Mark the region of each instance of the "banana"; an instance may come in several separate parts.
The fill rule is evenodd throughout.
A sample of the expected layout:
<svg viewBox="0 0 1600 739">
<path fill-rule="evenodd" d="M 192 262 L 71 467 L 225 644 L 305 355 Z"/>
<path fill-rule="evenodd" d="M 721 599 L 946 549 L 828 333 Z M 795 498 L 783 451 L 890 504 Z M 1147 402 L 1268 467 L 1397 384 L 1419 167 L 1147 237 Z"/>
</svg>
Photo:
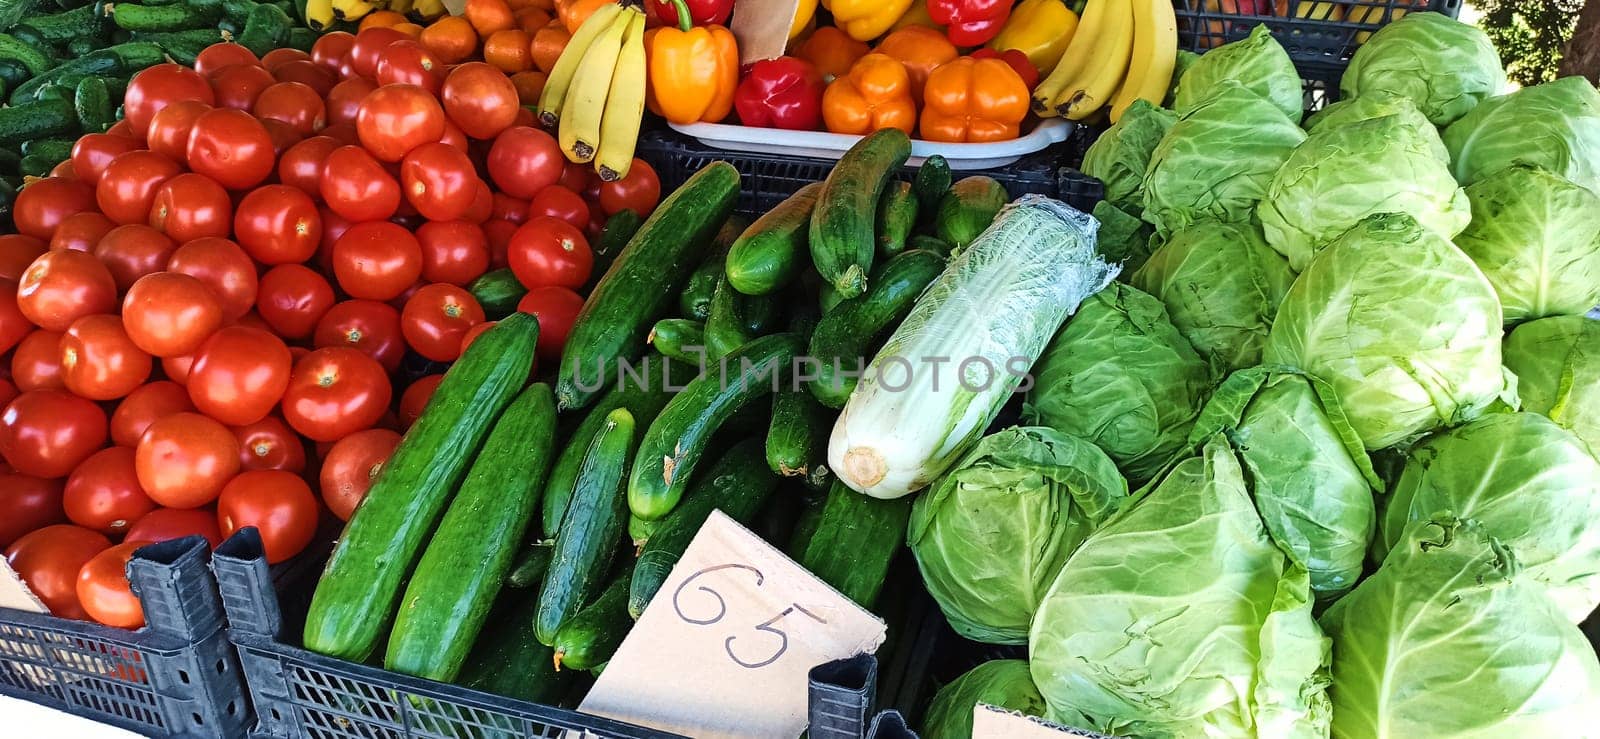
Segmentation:
<svg viewBox="0 0 1600 739">
<path fill-rule="evenodd" d="M 557 126 L 568 91 L 589 47 L 602 32 L 608 29 L 612 21 L 620 15 L 622 8 L 618 3 L 606 3 L 595 10 L 576 31 L 568 42 L 549 74 L 537 107 L 538 118 L 547 127 Z"/>
<path fill-rule="evenodd" d="M 1066 50 L 1051 73 L 1037 85 L 1033 93 L 1032 108 L 1041 115 L 1054 115 L 1054 100 L 1077 79 L 1091 58 L 1095 45 L 1104 34 L 1108 8 L 1113 0 L 1087 0 L 1081 21 Z"/>
<path fill-rule="evenodd" d="M 1159 106 L 1169 88 L 1176 59 L 1177 45 L 1176 19 L 1171 0 L 1133 0 L 1134 41 L 1128 71 L 1120 89 L 1114 98 L 1110 114 L 1111 121 L 1115 123 L 1134 100 L 1141 98 Z"/>
<path fill-rule="evenodd" d="M 411 8 L 412 14 L 424 20 L 430 21 L 445 15 L 448 11 L 441 0 L 413 0 Z"/>
<path fill-rule="evenodd" d="M 332 0 L 332 6 L 335 17 L 341 20 L 351 21 L 360 19 L 377 8 L 366 0 Z"/>
<path fill-rule="evenodd" d="M 413 6 L 413 0 L 386 0 L 386 7 L 390 10 L 405 15 L 411 11 Z"/>
<path fill-rule="evenodd" d="M 334 11 L 331 0 L 308 0 L 305 12 L 305 16 L 312 29 L 320 32 L 326 30 L 335 23 Z"/>
<path fill-rule="evenodd" d="M 623 37 L 632 22 L 633 14 L 640 12 L 630 8 L 616 15 L 608 27 L 599 35 L 585 52 L 573 79 L 560 114 L 557 137 L 561 148 L 570 161 L 581 163 L 593 161 L 600 140 L 602 121 L 614 74 L 621 50 Z"/>
<path fill-rule="evenodd" d="M 645 18 L 643 13 L 635 13 L 630 20 L 612 78 L 601 127 L 599 145 L 594 160 L 595 169 L 603 181 L 610 182 L 625 177 L 631 166 L 645 105 L 646 81 L 646 54 L 643 41 Z"/>
<path fill-rule="evenodd" d="M 1128 68 L 1132 51 L 1134 31 L 1132 0 L 1108 0 L 1111 4 L 1107 10 L 1108 15 L 1104 32 L 1096 45 L 1090 61 L 1078 78 L 1059 94 L 1052 105 L 1058 114 L 1072 120 L 1083 120 L 1106 104 L 1123 80 Z"/>
</svg>

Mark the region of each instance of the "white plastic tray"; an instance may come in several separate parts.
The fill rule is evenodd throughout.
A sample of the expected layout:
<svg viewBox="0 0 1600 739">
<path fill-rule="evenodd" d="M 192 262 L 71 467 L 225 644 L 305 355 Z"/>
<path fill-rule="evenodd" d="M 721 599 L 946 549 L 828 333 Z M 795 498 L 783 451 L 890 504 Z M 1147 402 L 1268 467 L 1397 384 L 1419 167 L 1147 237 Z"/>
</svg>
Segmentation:
<svg viewBox="0 0 1600 739">
<path fill-rule="evenodd" d="M 686 125 L 668 124 L 675 130 L 695 138 L 707 146 L 726 150 L 830 159 L 837 159 L 862 137 L 855 135 L 810 131 L 797 131 L 724 124 L 695 123 Z M 1026 135 L 1008 141 L 985 143 L 947 143 L 913 139 L 911 156 L 907 164 L 918 165 L 926 156 L 943 154 L 952 170 L 988 169 L 1010 164 L 1024 155 L 1039 151 L 1054 143 L 1065 141 L 1076 124 L 1060 118 L 1053 118 L 1042 122 Z"/>
</svg>

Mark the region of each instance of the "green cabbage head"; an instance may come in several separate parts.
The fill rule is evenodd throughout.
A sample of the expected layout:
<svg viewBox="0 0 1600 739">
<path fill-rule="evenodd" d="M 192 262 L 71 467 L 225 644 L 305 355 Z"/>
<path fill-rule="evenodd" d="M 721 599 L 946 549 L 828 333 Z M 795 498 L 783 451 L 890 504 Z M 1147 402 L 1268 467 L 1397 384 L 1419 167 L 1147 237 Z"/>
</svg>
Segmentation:
<svg viewBox="0 0 1600 739">
<path fill-rule="evenodd" d="M 1205 53 L 1186 70 L 1178 85 L 1173 108 L 1181 116 L 1206 101 L 1226 81 L 1236 81 L 1275 105 L 1292 121 L 1298 123 L 1304 111 L 1303 82 L 1290 57 L 1265 25 L 1257 25 L 1246 38 L 1220 46 Z"/>
<path fill-rule="evenodd" d="M 1413 737 L 1571 737 L 1585 735 L 1600 725 L 1600 664 L 1585 636 L 1558 611 L 1541 586 L 1518 573 L 1518 550 L 1496 539 L 1478 524 L 1443 515 L 1411 523 L 1377 571 L 1324 613 L 1321 623 L 1333 640 L 1333 736 L 1343 739 L 1409 739 Z"/>
<path fill-rule="evenodd" d="M 1275 738 L 1326 736 L 1330 717 L 1326 686 L 1329 643 L 1314 622 L 1308 575 L 1275 545 L 1261 525 L 1238 462 L 1221 436 L 1207 442 L 1200 456 L 1178 463 L 1154 489 L 1091 535 L 1063 567 L 1034 619 L 1029 644 L 1033 679 L 1055 716 L 1083 717 L 1091 729 L 1118 736 Z"/>
<path fill-rule="evenodd" d="M 1376 92 L 1390 92 L 1411 98 L 1427 118 L 1436 125 L 1443 126 L 1462 117 L 1485 99 L 1501 93 L 1506 85 L 1506 77 L 1496 50 L 1484 30 L 1437 13 L 1409 13 L 1381 29 L 1357 49 L 1343 75 L 1340 86 L 1341 98 L 1357 98 Z"/>
<path fill-rule="evenodd" d="M 1107 262 L 1121 264 L 1119 276 L 1126 281 L 1127 276 L 1144 264 L 1150 256 L 1153 230 L 1149 225 L 1106 200 L 1101 200 L 1095 204 L 1092 214 L 1101 225 L 1097 237 L 1097 249 Z"/>
<path fill-rule="evenodd" d="M 1592 452 L 1600 457 L 1600 321 L 1582 316 L 1564 316 L 1536 320 L 1520 325 L 1509 333 L 1503 345 L 1504 364 L 1517 376 L 1519 394 L 1524 410 L 1545 415 L 1586 443 Z"/>
<path fill-rule="evenodd" d="M 1513 549 L 1530 576 L 1547 584 L 1552 598 L 1575 623 L 1584 620 L 1600 603 L 1600 464 L 1582 441 L 1540 414 L 1524 413 L 1495 413 L 1429 438 L 1411 450 L 1399 479 L 1392 487 L 1373 552 L 1379 560 L 1402 539 L 1406 525 L 1444 511 L 1480 522 L 1487 532 Z"/>
<path fill-rule="evenodd" d="M 1513 399 L 1515 383 L 1500 366 L 1501 308 L 1491 285 L 1462 251 L 1404 214 L 1382 214 L 1365 219 L 1318 254 L 1298 278 L 1280 306 L 1268 340 L 1264 361 L 1296 366 L 1328 382 L 1367 449 L 1390 447 L 1439 426 L 1472 420 L 1499 398 Z"/>
<path fill-rule="evenodd" d="M 982 703 L 1033 716 L 1043 716 L 1046 710 L 1045 702 L 1032 682 L 1028 664 L 1024 659 L 990 660 L 979 665 L 938 690 L 928 708 L 920 736 L 926 739 L 970 739 L 975 705 Z"/>
<path fill-rule="evenodd" d="M 1122 209 L 1134 213 L 1142 213 L 1143 181 L 1153 150 L 1177 120 L 1177 116 L 1172 112 L 1140 99 L 1130 105 L 1119 120 L 1094 141 L 1084 154 L 1082 169 L 1084 173 L 1101 180 L 1105 187 L 1105 200 Z"/>
<path fill-rule="evenodd" d="M 1415 128 L 1401 116 L 1393 115 L 1339 126 L 1321 128 L 1298 147 L 1273 178 L 1258 213 L 1267 242 L 1286 257 L 1297 272 L 1304 270 L 1312 254 L 1371 214 L 1389 212 L 1405 212 L 1444 239 L 1452 238 L 1470 223 L 1471 213 L 1466 194 L 1456 183 L 1440 153 L 1438 135 L 1432 127 Z"/>
<path fill-rule="evenodd" d="M 999 644 L 1024 644 L 1038 602 L 1068 556 L 1128 496 L 1127 484 L 1111 460 L 1092 443 L 1043 427 L 1013 427 L 985 437 L 913 504 L 907 538 L 928 590 L 958 634 L 977 641 Z"/>
<path fill-rule="evenodd" d="M 1132 284 L 1164 302 L 1172 322 L 1201 356 L 1227 371 L 1259 364 L 1274 315 L 1296 276 L 1286 260 L 1264 242 L 1258 227 L 1249 223 L 1224 223 L 1206 220 L 1174 232 L 1131 278 Z"/>
<path fill-rule="evenodd" d="M 1178 119 L 1152 153 L 1144 182 L 1143 219 L 1153 224 L 1159 233 L 1168 233 L 1204 219 L 1234 222 L 1249 220 L 1257 203 L 1265 196 L 1269 182 L 1305 135 L 1298 125 L 1268 100 L 1236 81 L 1223 81 L 1204 100 Z"/>
<path fill-rule="evenodd" d="M 1211 377 L 1208 367 L 1171 322 L 1161 301 L 1122 282 L 1113 284 L 1086 300 L 1049 344 L 1032 370 L 1035 382 L 1023 410 L 1023 419 L 1093 442 L 1108 454 L 1129 479 L 1137 483 L 1147 480 L 1182 450 L 1209 389 Z"/>
<path fill-rule="evenodd" d="M 1445 130 L 1442 138 L 1450 153 L 1453 174 L 1463 184 L 1472 184 L 1513 164 L 1522 163 L 1544 168 L 1600 195 L 1600 93 L 1584 78 L 1573 76 L 1521 89 L 1508 95 L 1488 100 Z"/>
<path fill-rule="evenodd" d="M 1499 294 L 1507 324 L 1553 315 L 1581 315 L 1600 303 L 1600 196 L 1546 170 L 1515 164 L 1466 187 L 1473 215 L 1471 223 L 1454 241 L 1479 267 Z"/>
<path fill-rule="evenodd" d="M 1410 98 L 1392 92 L 1376 91 L 1359 97 L 1337 101 L 1330 104 L 1311 116 L 1305 123 L 1306 131 L 1310 134 L 1388 116 L 1398 116 L 1407 128 L 1421 131 L 1434 128 Z M 1437 136 L 1425 137 L 1437 158 L 1443 162 L 1449 162 L 1449 152 Z"/>
</svg>

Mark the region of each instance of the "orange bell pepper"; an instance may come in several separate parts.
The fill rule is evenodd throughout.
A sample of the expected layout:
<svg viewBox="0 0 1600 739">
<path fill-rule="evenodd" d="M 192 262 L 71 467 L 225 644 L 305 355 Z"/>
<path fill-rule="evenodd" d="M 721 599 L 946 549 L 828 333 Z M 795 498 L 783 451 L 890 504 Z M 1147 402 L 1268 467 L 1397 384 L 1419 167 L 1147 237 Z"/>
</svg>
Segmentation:
<svg viewBox="0 0 1600 739">
<path fill-rule="evenodd" d="M 691 26 L 689 13 L 681 0 L 675 0 L 680 12 L 679 28 L 661 27 L 647 32 L 645 37 L 648 71 L 647 103 L 650 109 L 673 123 L 718 122 L 727 117 L 732 110 L 735 91 L 739 81 L 739 55 L 735 38 L 729 29 L 721 25 Z"/>
<path fill-rule="evenodd" d="M 835 80 L 824 92 L 822 104 L 825 127 L 831 132 L 863 135 L 884 128 L 898 128 L 910 135 L 916 124 L 916 107 L 911 95 L 911 84 L 905 68 L 900 62 L 884 54 L 872 53 L 864 56 L 854 64 L 848 74 Z M 1028 95 L 1024 90 L 1023 97 L 1025 110 Z"/>
<path fill-rule="evenodd" d="M 909 75 L 913 100 L 920 105 L 923 98 L 925 85 L 929 75 L 934 69 L 959 57 L 960 53 L 941 31 L 924 26 L 914 25 L 902 28 L 887 35 L 878 45 L 876 51 L 899 60 L 905 67 Z"/>
<path fill-rule="evenodd" d="M 920 123 L 921 135 L 925 140 L 961 143 L 989 142 L 1013 139 L 1019 135 L 1020 123 L 1029 111 L 1029 89 L 1014 69 L 1001 59 L 978 59 L 964 57 L 938 67 L 930 74 L 925 91 L 925 104 Z"/>
<path fill-rule="evenodd" d="M 866 43 L 853 39 L 837 27 L 825 26 L 816 29 L 814 33 L 796 48 L 795 55 L 812 63 L 827 81 L 844 76 L 855 62 L 870 51 Z"/>
</svg>

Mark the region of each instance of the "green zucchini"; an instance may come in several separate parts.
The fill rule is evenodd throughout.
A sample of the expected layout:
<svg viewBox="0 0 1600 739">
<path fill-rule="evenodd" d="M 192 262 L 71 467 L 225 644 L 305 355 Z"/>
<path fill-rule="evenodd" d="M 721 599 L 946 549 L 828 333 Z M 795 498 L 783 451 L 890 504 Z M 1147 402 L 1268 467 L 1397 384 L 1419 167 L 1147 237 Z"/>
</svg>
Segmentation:
<svg viewBox="0 0 1600 739">
<path fill-rule="evenodd" d="M 511 588 L 529 588 L 541 583 L 547 571 L 553 555 L 553 540 L 545 539 L 535 539 L 523 548 L 511 570 L 506 574 L 505 586 Z"/>
<path fill-rule="evenodd" d="M 692 272 L 679 296 L 680 316 L 702 322 L 708 318 L 717 284 L 724 274 L 724 257 L 719 254 L 713 254 Z"/>
<path fill-rule="evenodd" d="M 815 529 L 798 561 L 801 566 L 864 608 L 872 608 L 883 585 L 891 563 L 905 540 L 912 498 L 878 499 L 854 491 L 837 480 L 829 491 Z"/>
<path fill-rule="evenodd" d="M 617 408 L 606 415 L 605 422 L 585 454 L 560 531 L 557 535 L 552 561 L 541 589 L 539 608 L 533 624 L 536 638 L 542 643 L 553 646 L 556 633 L 592 599 L 603 585 L 626 524 L 627 507 L 622 491 L 622 484 L 635 446 L 634 419 L 625 408 Z"/>
<path fill-rule="evenodd" d="M 553 662 L 557 671 L 564 667 L 580 670 L 587 670 L 598 667 L 610 659 L 632 626 L 627 607 L 634 563 L 628 562 L 595 600 L 580 610 L 555 633 Z"/>
<path fill-rule="evenodd" d="M 876 210 L 876 233 L 878 254 L 887 259 L 907 249 L 907 241 L 916 223 L 918 212 L 918 202 L 912 191 L 912 184 L 901 181 L 894 181 L 885 186 Z"/>
<path fill-rule="evenodd" d="M 551 648 L 539 642 L 529 627 L 535 616 L 539 601 L 538 590 L 530 588 L 503 591 L 455 681 L 464 687 L 531 702 L 553 704 L 567 690 L 572 672 L 557 673 Z M 514 735 L 514 730 L 508 730 L 504 736 Z"/>
<path fill-rule="evenodd" d="M 447 372 L 418 420 L 410 427 L 344 529 L 319 580 L 306 617 L 303 642 L 313 652 L 363 662 L 375 648 L 393 614 L 403 580 L 409 576 L 426 537 L 435 526 L 490 427 L 525 384 L 531 369 L 539 322 L 529 314 L 513 314 L 479 337 Z"/>
<path fill-rule="evenodd" d="M 528 291 L 520 282 L 508 267 L 487 272 L 469 283 L 467 289 L 479 303 L 488 319 L 497 320 L 516 312 L 518 303 Z"/>
<path fill-rule="evenodd" d="M 691 319 L 675 318 L 667 318 L 659 321 L 654 325 L 647 340 L 661 354 L 671 359 L 689 363 L 697 366 L 705 360 L 705 323 Z"/>
<path fill-rule="evenodd" d="M 384 668 L 441 682 L 454 679 L 485 620 L 531 519 L 551 461 L 555 421 L 554 398 L 547 384 L 537 383 L 522 392 L 498 419 L 419 561 L 404 594 L 387 645 Z"/>
<path fill-rule="evenodd" d="M 75 110 L 82 132 L 87 133 L 101 133 L 108 129 L 115 121 L 115 113 L 109 88 L 105 81 L 98 77 L 86 77 L 78 83 L 75 89 L 73 101 Z"/>
<path fill-rule="evenodd" d="M 792 282 L 805 265 L 809 221 L 823 183 L 811 183 L 801 188 L 750 225 L 731 246 L 726 263 L 726 276 L 735 290 L 748 295 L 763 295 L 768 294 Z"/>
<path fill-rule="evenodd" d="M 826 445 L 834 414 L 827 412 L 805 388 L 795 388 L 791 385 L 782 388 L 773 395 L 771 422 L 766 439 L 765 448 L 769 469 L 775 474 L 783 476 L 803 476 L 826 460 Z"/>
<path fill-rule="evenodd" d="M 46 50 L 24 42 L 10 34 L 0 33 L 0 57 L 14 60 L 24 65 L 32 77 L 44 75 L 57 65 L 52 55 Z"/>
<path fill-rule="evenodd" d="M 593 263 L 589 280 L 587 281 L 585 293 L 592 289 L 609 269 L 618 255 L 638 230 L 643 220 L 636 212 L 630 209 L 624 209 L 613 214 L 607 219 L 599 236 L 592 245 Z"/>
<path fill-rule="evenodd" d="M 875 213 L 882 191 L 890 178 L 910 156 L 910 139 L 904 132 L 893 128 L 886 128 L 864 137 L 848 150 L 833 168 L 818 195 L 809 226 L 808 241 L 813 263 L 825 281 L 833 285 L 844 298 L 856 297 L 864 292 L 873 261 L 875 244 L 874 229 Z"/>
<path fill-rule="evenodd" d="M 746 325 L 741 294 L 733 289 L 725 275 L 720 277 L 714 292 L 709 314 L 705 322 L 704 339 L 707 359 L 718 360 L 750 341 L 754 336 Z"/>
<path fill-rule="evenodd" d="M 918 202 L 922 220 L 929 220 L 937 210 L 943 198 L 952 186 L 953 176 L 947 161 L 942 155 L 935 154 L 926 158 L 918 168 L 913 180 L 912 187 Z"/>
<path fill-rule="evenodd" d="M 844 302 L 822 317 L 812 335 L 809 352 L 818 364 L 816 375 L 808 384 L 811 394 L 826 407 L 842 408 L 855 387 L 859 372 L 872 357 L 875 340 L 904 319 L 922 292 L 945 268 L 945 260 L 941 255 L 919 250 L 905 251 L 886 262 L 874 277 L 874 285 L 866 295 Z"/>
<path fill-rule="evenodd" d="M 33 139 L 55 137 L 76 133 L 79 125 L 73 104 L 67 100 L 43 100 L 0 108 L 0 146 L 18 148 L 22 143 Z"/>
<path fill-rule="evenodd" d="M 107 4 L 113 24 L 129 32 L 148 31 L 182 31 L 214 26 L 221 15 L 220 7 L 182 3 L 169 5 L 149 6 L 126 2 Z"/>
<path fill-rule="evenodd" d="M 627 606 L 630 615 L 637 619 L 678 561 L 689 544 L 714 509 L 720 510 L 737 521 L 747 524 L 761 508 L 762 503 L 776 486 L 776 480 L 766 469 L 762 456 L 762 446 L 758 440 L 747 439 L 734 445 L 711 465 L 706 474 L 696 479 L 694 489 L 681 504 L 664 517 L 641 550 L 632 577 Z"/>
<path fill-rule="evenodd" d="M 964 249 L 988 227 L 1000 210 L 1010 199 L 1003 185 L 992 178 L 980 175 L 968 177 L 954 183 L 941 200 L 934 217 L 933 229 L 936 236 L 954 247 L 957 251 Z"/>
<path fill-rule="evenodd" d="M 668 514 L 679 502 L 712 435 L 733 415 L 751 401 L 765 396 L 789 378 L 795 356 L 803 349 L 803 338 L 796 334 L 784 333 L 756 338 L 725 357 L 718 369 L 710 369 L 670 400 L 645 433 L 628 485 L 628 505 L 633 514 L 652 521 Z"/>
<path fill-rule="evenodd" d="M 692 270 L 701 262 L 718 227 L 728 218 L 740 188 L 739 171 L 725 162 L 713 162 L 693 175 L 659 205 L 598 284 L 574 321 L 563 351 L 556 390 L 559 409 L 583 408 L 595 399 L 621 363 L 642 355 L 649 327 L 661 317 Z"/>
<path fill-rule="evenodd" d="M 908 248 L 932 252 L 948 258 L 953 250 L 952 245 L 936 237 L 918 234 L 911 236 L 907 243 Z"/>
</svg>

